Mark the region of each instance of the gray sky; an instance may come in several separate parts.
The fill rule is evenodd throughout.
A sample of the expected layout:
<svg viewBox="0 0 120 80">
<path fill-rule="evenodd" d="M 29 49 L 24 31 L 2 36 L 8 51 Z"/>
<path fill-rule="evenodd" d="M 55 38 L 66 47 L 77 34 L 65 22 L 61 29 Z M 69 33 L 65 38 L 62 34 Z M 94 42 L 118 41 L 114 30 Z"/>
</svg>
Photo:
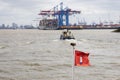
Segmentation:
<svg viewBox="0 0 120 80">
<path fill-rule="evenodd" d="M 39 14 L 40 10 L 48 10 L 59 4 L 61 2 L 63 2 L 65 6 L 66 6 L 74 10 L 81 10 L 81 12 L 82 12 L 80 16 L 75 16 L 78 20 L 82 21 L 83 20 L 87 21 L 89 23 L 102 21 L 109 21 L 118 22 L 120 19 L 120 0 L 0 0 L 0 26 L 2 23 L 6 24 L 10 24 L 14 22 L 20 25 L 21 24 L 33 24 L 37 22 L 33 21 L 34 20 L 39 17 L 38 12 Z"/>
</svg>

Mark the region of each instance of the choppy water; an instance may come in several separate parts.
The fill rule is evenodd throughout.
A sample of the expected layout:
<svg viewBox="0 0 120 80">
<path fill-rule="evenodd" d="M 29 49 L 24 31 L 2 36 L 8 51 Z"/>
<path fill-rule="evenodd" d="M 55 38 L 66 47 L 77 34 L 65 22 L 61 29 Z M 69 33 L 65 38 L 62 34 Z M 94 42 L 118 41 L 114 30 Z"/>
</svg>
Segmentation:
<svg viewBox="0 0 120 80">
<path fill-rule="evenodd" d="M 44 31 L 40 30 L 0 30 L 0 80 L 72 80 L 71 73 L 72 75 L 72 68 L 71 70 L 72 60 L 72 53 L 73 51 L 71 45 L 70 47 L 70 42 L 74 42 L 68 40 L 64 41 L 60 41 L 59 39 L 59 35 L 60 35 L 62 31 L 54 30 L 49 31 L 49 30 Z M 90 53 L 90 57 L 89 55 L 91 66 L 89 67 L 75 67 L 74 78 L 74 80 L 120 80 L 120 34 L 111 32 L 113 30 L 74 30 L 72 32 L 77 40 L 73 41 L 77 43 L 76 49 Z"/>
</svg>

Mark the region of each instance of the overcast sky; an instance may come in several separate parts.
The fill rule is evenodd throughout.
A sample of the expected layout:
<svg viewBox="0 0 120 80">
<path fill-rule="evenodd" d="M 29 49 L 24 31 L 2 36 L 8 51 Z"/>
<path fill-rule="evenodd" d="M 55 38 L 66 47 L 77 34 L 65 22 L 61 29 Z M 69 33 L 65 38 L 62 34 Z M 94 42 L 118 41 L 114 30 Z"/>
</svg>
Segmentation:
<svg viewBox="0 0 120 80">
<path fill-rule="evenodd" d="M 59 4 L 61 2 L 63 2 L 65 6 L 66 6 L 74 10 L 81 10 L 81 15 L 79 16 L 74 16 L 80 21 L 84 20 L 87 21 L 89 23 L 102 21 L 109 21 L 118 22 L 120 19 L 120 0 L 0 0 L 0 25 L 4 23 L 5 24 L 10 24 L 14 22 L 20 25 L 21 24 L 34 24 L 36 19 L 39 18 L 38 12 L 39 14 L 40 10 L 48 10 Z"/>
</svg>

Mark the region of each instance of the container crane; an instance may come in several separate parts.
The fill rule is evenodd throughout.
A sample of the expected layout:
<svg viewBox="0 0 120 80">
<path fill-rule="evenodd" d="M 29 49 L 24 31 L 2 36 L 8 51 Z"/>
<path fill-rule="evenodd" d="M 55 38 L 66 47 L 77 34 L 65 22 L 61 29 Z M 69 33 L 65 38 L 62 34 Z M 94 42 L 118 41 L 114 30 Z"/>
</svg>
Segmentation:
<svg viewBox="0 0 120 80">
<path fill-rule="evenodd" d="M 45 16 L 49 16 L 47 17 L 51 16 L 55 17 L 54 18 L 53 22 L 55 19 L 57 23 L 57 27 L 60 28 L 63 26 L 69 27 L 69 16 L 75 14 L 79 14 L 82 12 L 80 11 L 72 10 L 69 8 L 68 7 L 64 8 L 63 3 L 62 1 L 59 5 L 55 6 L 54 6 L 52 10 L 44 10 L 39 13 L 39 15 Z M 65 16 L 65 20 L 64 18 Z M 64 23 L 65 23 L 65 24 L 64 25 Z"/>
</svg>

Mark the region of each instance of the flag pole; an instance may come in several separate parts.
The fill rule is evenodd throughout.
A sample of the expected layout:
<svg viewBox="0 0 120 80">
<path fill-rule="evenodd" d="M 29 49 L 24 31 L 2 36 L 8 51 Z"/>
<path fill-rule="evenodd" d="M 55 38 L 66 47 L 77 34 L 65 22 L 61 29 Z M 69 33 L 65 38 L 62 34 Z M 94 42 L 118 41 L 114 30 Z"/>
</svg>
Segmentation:
<svg viewBox="0 0 120 80">
<path fill-rule="evenodd" d="M 74 61 L 75 51 L 75 47 L 76 43 L 72 43 L 70 44 L 73 48 L 73 52 L 72 56 L 73 54 L 72 59 L 73 59 L 72 62 L 72 80 L 74 80 Z"/>
</svg>

